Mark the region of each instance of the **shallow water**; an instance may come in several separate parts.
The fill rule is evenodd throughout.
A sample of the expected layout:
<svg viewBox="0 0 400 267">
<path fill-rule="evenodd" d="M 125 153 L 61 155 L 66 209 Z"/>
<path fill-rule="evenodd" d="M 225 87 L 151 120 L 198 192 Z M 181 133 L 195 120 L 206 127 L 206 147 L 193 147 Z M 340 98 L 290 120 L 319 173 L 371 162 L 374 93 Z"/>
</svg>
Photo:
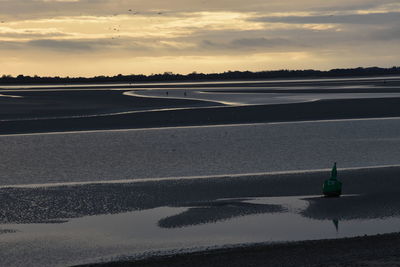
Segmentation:
<svg viewBox="0 0 400 267">
<path fill-rule="evenodd" d="M 207 101 L 220 103 L 228 105 L 238 106 L 243 105 L 256 105 L 279 104 L 298 103 L 322 100 L 345 99 L 387 98 L 398 98 L 400 93 L 380 93 L 376 92 L 372 93 L 285 93 L 279 92 L 279 88 L 276 89 L 276 93 L 255 93 L 235 92 L 235 90 L 249 90 L 248 86 L 241 88 L 227 88 L 230 92 L 213 92 L 212 89 L 206 88 L 200 88 L 195 90 L 179 89 L 166 89 L 125 92 L 125 95 L 148 97 L 183 99 L 187 99 Z M 261 90 L 266 88 L 252 88 L 252 90 L 260 89 Z M 332 89 L 345 89 L 340 87 Z M 166 90 L 168 90 L 168 96 L 166 96 Z M 318 87 L 312 89 L 322 89 Z"/>
<path fill-rule="evenodd" d="M 0 162 L 0 185 L 34 184 L 132 179 L 238 174 L 299 170 L 327 169 L 331 167 L 332 162 L 337 161 L 339 168 L 399 164 L 400 154 L 400 119 L 373 119 L 369 120 L 357 120 L 281 123 L 227 126 L 191 127 L 136 130 L 83 132 L 51 134 L 36 134 L 0 136 L 0 151 L 3 156 Z"/>
<path fill-rule="evenodd" d="M 119 259 L 129 257 L 145 257 L 151 255 L 165 254 L 201 250 L 208 248 L 231 246 L 263 242 L 273 242 L 346 237 L 395 232 L 400 230 L 400 217 L 386 217 L 374 219 L 330 220 L 316 220 L 302 216 L 301 212 L 308 208 L 308 202 L 301 197 L 274 197 L 270 198 L 224 199 L 213 202 L 198 203 L 193 206 L 181 207 L 164 207 L 112 215 L 91 216 L 70 220 L 66 223 L 50 224 L 14 224 L 0 225 L 0 229 L 12 229 L 17 231 L 1 234 L 0 239 L 0 257 L 6 260 L 2 263 L 8 266 L 28 265 L 35 266 L 62 266 L 75 264 Z M 201 221 L 200 216 L 198 223 L 192 220 L 192 224 L 170 227 L 160 226 L 160 220 L 184 214 L 189 210 L 199 208 L 211 208 L 208 213 L 202 210 L 210 218 L 219 214 L 227 207 L 240 207 L 244 204 L 265 205 L 275 205 L 283 209 L 279 211 L 273 210 L 247 215 L 238 213 L 231 217 L 221 218 L 207 222 Z"/>
</svg>

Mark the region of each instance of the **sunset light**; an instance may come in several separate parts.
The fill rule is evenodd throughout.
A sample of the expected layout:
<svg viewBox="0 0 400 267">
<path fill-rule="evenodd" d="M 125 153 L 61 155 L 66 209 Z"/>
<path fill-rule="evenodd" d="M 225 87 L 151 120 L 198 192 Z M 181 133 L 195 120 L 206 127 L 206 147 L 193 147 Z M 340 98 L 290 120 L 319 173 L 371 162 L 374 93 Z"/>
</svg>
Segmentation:
<svg viewBox="0 0 400 267">
<path fill-rule="evenodd" d="M 229 70 L 248 70 L 299 69 L 303 68 L 326 69 L 342 67 L 373 66 L 389 67 L 397 64 L 400 58 L 399 28 L 400 4 L 396 1 L 337 1 L 333 2 L 308 0 L 300 1 L 192 1 L 128 1 L 124 0 L 112 1 L 67 0 L 63 1 L 0 0 L 0 66 L 3 74 L 81 76 L 152 73 L 168 71 L 180 73 L 201 72 L 221 72 Z"/>
</svg>

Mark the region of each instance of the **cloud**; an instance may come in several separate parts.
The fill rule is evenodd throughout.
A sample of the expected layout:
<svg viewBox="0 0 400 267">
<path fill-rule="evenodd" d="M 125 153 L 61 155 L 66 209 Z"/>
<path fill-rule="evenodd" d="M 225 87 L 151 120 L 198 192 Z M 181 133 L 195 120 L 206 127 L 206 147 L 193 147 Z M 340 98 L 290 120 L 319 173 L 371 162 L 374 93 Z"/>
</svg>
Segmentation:
<svg viewBox="0 0 400 267">
<path fill-rule="evenodd" d="M 236 39 L 231 42 L 232 45 L 236 47 L 241 47 L 245 48 L 254 47 L 276 47 L 287 46 L 289 45 L 293 46 L 293 42 L 291 40 L 284 38 L 267 38 L 261 37 L 263 38 L 248 38 Z"/>
<path fill-rule="evenodd" d="M 9 27 L 0 27 L 0 40 L 4 41 L 5 39 L 10 40 L 26 40 L 38 38 L 56 38 L 69 36 L 69 35 L 61 31 L 56 30 L 58 29 L 54 29 L 48 28 L 49 29 L 40 28 L 20 29 L 16 29 Z"/>
<path fill-rule="evenodd" d="M 378 13 L 360 14 L 338 15 L 330 15 L 316 16 L 312 15 L 308 16 L 294 16 L 268 17 L 270 16 L 256 18 L 254 21 L 262 22 L 277 23 L 307 24 L 371 24 L 369 25 L 386 24 L 395 23 L 399 21 L 400 16 L 400 12 L 389 12 L 387 13 Z"/>
<path fill-rule="evenodd" d="M 375 30 L 370 33 L 370 35 L 371 39 L 378 40 L 382 42 L 387 41 L 400 41 L 400 22 L 399 24 L 390 26 L 386 28 L 382 29 Z M 399 45 L 400 47 L 400 42 Z"/>
<path fill-rule="evenodd" d="M 274 52 L 290 49 L 291 50 L 298 50 L 299 45 L 289 39 L 283 38 L 273 38 L 257 37 L 255 38 L 246 38 L 234 39 L 229 41 L 213 40 L 204 40 L 199 43 L 199 49 L 207 51 L 213 50 L 221 54 L 228 54 L 249 53 L 250 51 L 267 52 L 265 51 Z"/>
<path fill-rule="evenodd" d="M 93 42 L 87 41 L 80 41 L 62 40 L 40 39 L 38 40 L 33 40 L 28 42 L 28 45 L 34 47 L 47 49 L 58 50 L 77 51 L 75 50 L 82 51 L 93 50 L 95 47 L 99 45 L 97 41 Z"/>
<path fill-rule="evenodd" d="M 227 12 L 256 13 L 267 15 L 276 12 L 297 12 L 324 11 L 328 12 L 352 10 L 373 9 L 382 8 L 386 10 L 393 10 L 393 5 L 399 4 L 396 0 L 340 0 L 332 1 L 310 0 L 285 1 L 277 0 L 249 0 L 245 1 L 239 0 L 220 0 L 216 1 L 202 0 L 154 0 L 150 1 L 138 0 L 39 0 L 0 0 L 1 7 L 0 16 L 12 21 L 29 18 L 36 19 L 63 16 L 79 16 L 83 15 L 94 16 L 106 16 L 143 14 L 149 16 L 161 16 L 166 16 L 181 13 L 208 12 Z"/>
<path fill-rule="evenodd" d="M 165 71 L 181 71 L 188 67 L 189 71 L 207 71 L 207 64 L 216 71 L 239 68 L 259 69 L 277 67 L 293 68 L 306 66 L 310 68 L 332 68 L 351 64 L 392 62 L 399 60 L 400 34 L 399 30 L 400 4 L 397 0 L 338 0 L 334 1 L 306 0 L 287 1 L 277 0 L 220 0 L 216 1 L 202 0 L 42 0 L 0 0 L 0 32 L 0 56 L 14 63 L 1 62 L 11 70 L 18 71 L 34 66 L 42 62 L 49 62 L 49 71 L 53 71 L 62 58 L 64 64 L 61 71 L 77 72 L 76 64 L 86 66 L 96 60 L 94 69 L 98 69 L 98 73 L 115 71 L 122 72 L 132 69 L 141 70 L 142 66 L 147 66 L 147 72 L 155 72 L 163 67 Z M 42 65 L 41 71 L 45 72 L 46 66 Z"/>
</svg>

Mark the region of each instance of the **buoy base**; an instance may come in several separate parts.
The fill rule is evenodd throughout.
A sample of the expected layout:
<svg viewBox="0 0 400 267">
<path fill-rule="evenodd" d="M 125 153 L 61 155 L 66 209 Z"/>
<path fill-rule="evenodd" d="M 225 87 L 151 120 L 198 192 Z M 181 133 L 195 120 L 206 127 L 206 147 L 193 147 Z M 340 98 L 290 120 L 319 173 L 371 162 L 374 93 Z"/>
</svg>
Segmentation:
<svg viewBox="0 0 400 267">
<path fill-rule="evenodd" d="M 327 197 L 340 197 L 341 193 L 341 191 L 337 191 L 339 192 L 323 192 L 324 196 Z"/>
</svg>

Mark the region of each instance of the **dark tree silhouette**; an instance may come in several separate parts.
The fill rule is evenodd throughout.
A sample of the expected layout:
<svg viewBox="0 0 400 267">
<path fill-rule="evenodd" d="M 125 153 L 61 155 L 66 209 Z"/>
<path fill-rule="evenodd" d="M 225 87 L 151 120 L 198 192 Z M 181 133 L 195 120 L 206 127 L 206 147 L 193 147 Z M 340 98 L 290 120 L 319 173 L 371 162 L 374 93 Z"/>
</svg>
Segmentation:
<svg viewBox="0 0 400 267">
<path fill-rule="evenodd" d="M 119 74 L 115 76 L 97 76 L 88 78 L 86 77 L 58 77 L 60 76 L 50 77 L 29 76 L 19 75 L 16 77 L 9 75 L 4 75 L 0 77 L 0 84 L 66 84 L 99 83 L 124 83 L 147 82 L 191 81 L 204 81 L 211 80 L 215 81 L 222 80 L 240 80 L 247 79 L 251 80 L 262 79 L 291 78 L 323 78 L 346 77 L 384 76 L 385 75 L 400 75 L 400 67 L 385 68 L 373 67 L 364 68 L 360 67 L 359 68 L 339 69 L 333 69 L 328 71 L 312 70 L 286 70 L 264 71 L 257 72 L 245 71 L 229 71 L 221 73 L 212 73 L 208 74 L 193 72 L 187 75 L 179 74 L 175 74 L 171 72 L 166 72 L 162 74 L 157 74 L 145 75 L 141 74 L 135 75 L 125 75 Z"/>
</svg>

